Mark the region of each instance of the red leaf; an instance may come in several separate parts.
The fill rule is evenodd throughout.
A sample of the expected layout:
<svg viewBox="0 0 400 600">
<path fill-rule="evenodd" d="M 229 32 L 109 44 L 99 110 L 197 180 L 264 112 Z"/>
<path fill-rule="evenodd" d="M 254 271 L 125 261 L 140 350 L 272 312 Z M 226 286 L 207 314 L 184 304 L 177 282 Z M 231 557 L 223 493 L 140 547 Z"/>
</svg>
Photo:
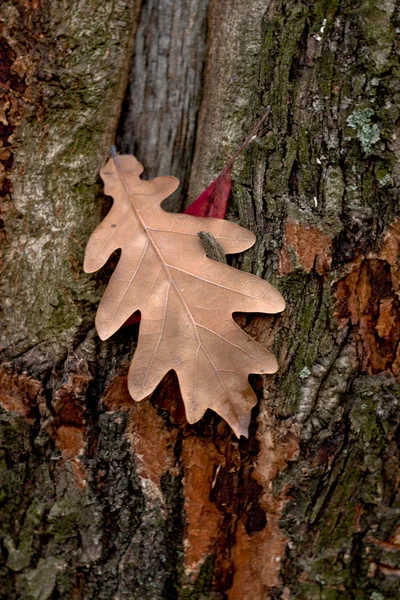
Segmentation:
<svg viewBox="0 0 400 600">
<path fill-rule="evenodd" d="M 226 215 L 227 207 L 232 185 L 231 175 L 232 167 L 236 159 L 243 150 L 256 138 L 258 133 L 268 116 L 270 111 L 270 107 L 268 107 L 264 115 L 253 128 L 251 132 L 244 142 L 234 154 L 218 177 L 184 210 L 184 214 L 189 214 L 194 216 L 219 218 L 224 219 Z"/>
<path fill-rule="evenodd" d="M 229 163 L 222 172 L 200 195 L 183 213 L 203 217 L 211 217 L 225 219 L 228 201 L 230 194 L 232 182 L 231 177 L 232 163 Z"/>
</svg>

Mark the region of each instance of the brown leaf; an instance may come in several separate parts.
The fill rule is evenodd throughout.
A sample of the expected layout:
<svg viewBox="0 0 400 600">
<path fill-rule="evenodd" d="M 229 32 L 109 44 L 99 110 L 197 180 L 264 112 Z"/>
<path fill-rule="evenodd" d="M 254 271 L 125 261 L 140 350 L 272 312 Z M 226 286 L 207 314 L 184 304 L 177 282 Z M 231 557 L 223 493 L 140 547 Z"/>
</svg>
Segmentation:
<svg viewBox="0 0 400 600">
<path fill-rule="evenodd" d="M 114 198 L 114 203 L 109 213 L 92 235 L 87 246 L 84 265 L 86 273 L 100 269 L 116 249 L 122 248 L 121 257 L 100 303 L 96 318 L 96 327 L 101 339 L 108 339 L 137 309 L 142 313 L 138 344 L 128 375 L 129 392 L 135 400 L 141 400 L 150 394 L 169 370 L 176 370 L 189 423 L 198 421 L 209 407 L 230 423 L 237 436 L 247 435 L 251 409 L 256 403 L 256 397 L 248 382 L 248 373 L 273 373 L 278 368 L 275 357 L 246 334 L 232 319 L 232 312 L 256 312 L 277 313 L 284 309 L 284 301 L 280 293 L 264 280 L 207 258 L 198 231 L 208 231 L 227 253 L 241 252 L 254 244 L 255 238 L 252 233 L 228 221 L 168 213 L 161 209 L 160 203 L 177 189 L 179 183 L 176 178 L 167 176 L 144 181 L 139 178 L 143 168 L 133 156 L 125 155 L 110 159 L 101 171 L 106 193 Z"/>
</svg>

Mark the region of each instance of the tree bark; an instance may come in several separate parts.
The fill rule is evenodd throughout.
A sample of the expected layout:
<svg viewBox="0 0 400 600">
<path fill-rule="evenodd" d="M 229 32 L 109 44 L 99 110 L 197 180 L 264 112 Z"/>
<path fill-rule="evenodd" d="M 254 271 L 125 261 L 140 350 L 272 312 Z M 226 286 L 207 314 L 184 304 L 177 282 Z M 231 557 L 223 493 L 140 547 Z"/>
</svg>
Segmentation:
<svg viewBox="0 0 400 600">
<path fill-rule="evenodd" d="M 397 600 L 400 572 L 399 421 L 399 253 L 400 119 L 399 47 L 400 9 L 395 0 L 290 0 L 201 0 L 29 1 L 7 0 L 0 5 L 0 161 L 2 262 L 1 267 L 2 314 L 0 384 L 0 599 L 12 600 L 121 599 L 299 600 Z M 111 340 L 100 342 L 93 327 L 96 306 L 117 258 L 97 277 L 82 274 L 83 251 L 89 235 L 109 207 L 97 175 L 114 140 L 123 151 L 134 151 L 151 177 L 163 173 L 182 178 L 182 190 L 169 201 L 168 209 L 178 211 L 212 181 L 268 104 L 272 109 L 267 131 L 235 163 L 228 217 L 255 232 L 257 244 L 232 263 L 267 279 L 283 292 L 288 306 L 281 316 L 237 315 L 237 322 L 277 355 L 280 367 L 276 376 L 250 377 L 260 401 L 253 413 L 249 439 L 237 439 L 223 420 L 209 410 L 198 424 L 188 426 L 175 374 L 169 374 L 149 399 L 134 404 L 126 388 L 127 369 L 136 345 L 137 325 L 122 328 Z"/>
</svg>

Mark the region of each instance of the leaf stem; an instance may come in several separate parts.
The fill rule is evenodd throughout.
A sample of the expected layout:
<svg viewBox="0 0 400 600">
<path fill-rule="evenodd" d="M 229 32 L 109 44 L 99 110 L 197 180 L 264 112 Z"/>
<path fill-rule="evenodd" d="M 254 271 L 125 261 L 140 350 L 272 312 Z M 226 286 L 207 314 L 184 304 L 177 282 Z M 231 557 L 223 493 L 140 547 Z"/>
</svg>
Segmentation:
<svg viewBox="0 0 400 600">
<path fill-rule="evenodd" d="M 224 175 L 232 166 L 235 161 L 242 151 L 254 141 L 257 137 L 258 133 L 270 114 L 271 109 L 269 105 L 264 114 L 258 122 L 254 125 L 249 134 L 245 140 L 236 151 L 232 156 L 218 177 L 217 181 L 224 176 Z"/>
</svg>

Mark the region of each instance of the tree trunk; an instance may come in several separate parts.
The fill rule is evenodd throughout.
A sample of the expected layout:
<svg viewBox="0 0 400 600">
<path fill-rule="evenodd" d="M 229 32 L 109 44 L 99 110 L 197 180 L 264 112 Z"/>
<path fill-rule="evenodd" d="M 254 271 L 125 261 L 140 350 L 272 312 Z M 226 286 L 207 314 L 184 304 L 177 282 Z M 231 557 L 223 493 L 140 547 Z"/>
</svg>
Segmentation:
<svg viewBox="0 0 400 600">
<path fill-rule="evenodd" d="M 117 0 L 106 2 L 94 0 L 4 0 L 0 7 L 0 88 L 2 252 L 1 279 L 3 304 L 0 379 L 0 598 L 9 600 L 122 599 L 298 600 L 397 600 L 400 572 L 399 421 L 399 262 L 400 112 L 399 54 L 400 8 L 394 0 L 248 0 Z M 260 401 L 252 416 L 249 439 L 237 439 L 223 420 L 210 411 L 196 425 L 187 424 L 175 374 L 169 374 L 150 398 L 135 404 L 127 392 L 126 374 L 137 340 L 137 325 L 122 328 L 112 339 L 101 343 L 94 330 L 94 314 L 116 259 L 97 277 L 82 274 L 84 243 L 109 206 L 97 174 L 115 138 L 121 150 L 136 153 L 151 177 L 161 173 L 181 177 L 182 190 L 169 201 L 168 209 L 178 210 L 210 184 L 268 104 L 272 107 L 268 133 L 247 149 L 235 164 L 228 217 L 255 232 L 257 245 L 234 261 L 234 265 L 268 279 L 282 291 L 288 306 L 281 316 L 237 315 L 237 321 L 249 334 L 276 353 L 280 367 L 276 376 L 250 377 Z"/>
</svg>

